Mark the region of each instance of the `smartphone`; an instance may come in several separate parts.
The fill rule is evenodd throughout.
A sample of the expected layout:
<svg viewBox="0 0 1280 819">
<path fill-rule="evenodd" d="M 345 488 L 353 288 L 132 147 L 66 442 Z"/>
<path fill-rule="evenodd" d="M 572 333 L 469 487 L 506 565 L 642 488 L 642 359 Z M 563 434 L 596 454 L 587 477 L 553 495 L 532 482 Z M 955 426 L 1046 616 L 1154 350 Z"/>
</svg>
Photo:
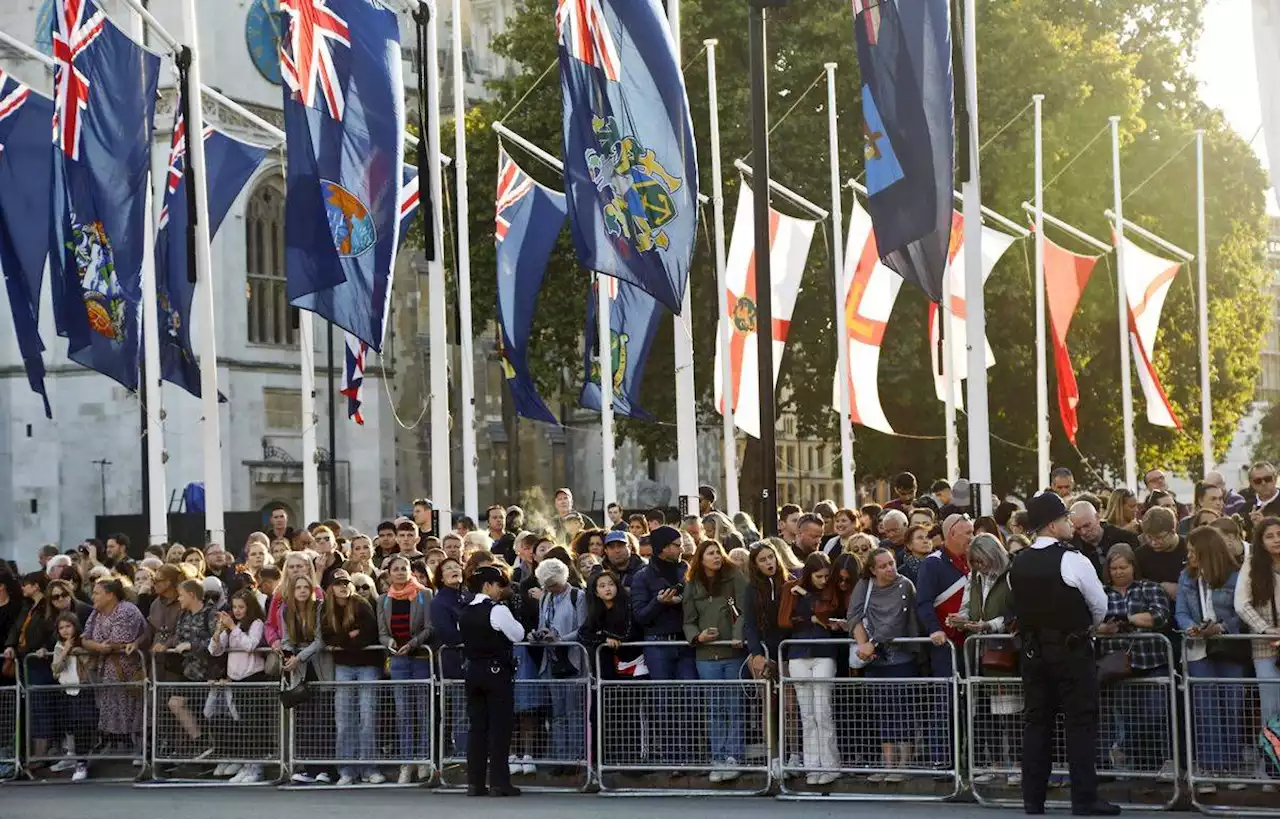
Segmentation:
<svg viewBox="0 0 1280 819">
<path fill-rule="evenodd" d="M 835 626 L 840 628 L 844 628 L 847 624 L 847 620 L 843 618 L 830 618 L 828 622 L 830 625 Z"/>
</svg>

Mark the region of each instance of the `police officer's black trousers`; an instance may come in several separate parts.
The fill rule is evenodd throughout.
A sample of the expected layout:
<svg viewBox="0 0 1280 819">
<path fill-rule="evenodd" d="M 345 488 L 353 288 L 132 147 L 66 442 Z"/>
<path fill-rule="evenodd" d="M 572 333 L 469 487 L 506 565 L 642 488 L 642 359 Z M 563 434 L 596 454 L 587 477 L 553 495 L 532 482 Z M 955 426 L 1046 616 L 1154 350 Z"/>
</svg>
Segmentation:
<svg viewBox="0 0 1280 819">
<path fill-rule="evenodd" d="M 1099 689 L 1095 660 L 1091 643 L 1088 639 L 1080 639 L 1068 645 L 1063 639 L 1035 638 L 1029 637 L 1021 658 L 1025 692 L 1023 759 L 1022 763 L 1024 804 L 1029 807 L 1044 807 L 1052 764 L 1056 714 L 1061 710 L 1065 719 L 1067 761 L 1069 765 L 1073 806 L 1086 807 L 1097 802 L 1097 776 L 1095 764 L 1099 714 Z"/>
<path fill-rule="evenodd" d="M 508 762 L 514 718 L 513 675 L 510 666 L 482 661 L 470 661 L 466 673 L 467 710 L 470 724 L 467 751 L 468 785 L 474 788 L 484 788 L 487 783 L 490 788 L 499 789 L 511 786 Z"/>
</svg>

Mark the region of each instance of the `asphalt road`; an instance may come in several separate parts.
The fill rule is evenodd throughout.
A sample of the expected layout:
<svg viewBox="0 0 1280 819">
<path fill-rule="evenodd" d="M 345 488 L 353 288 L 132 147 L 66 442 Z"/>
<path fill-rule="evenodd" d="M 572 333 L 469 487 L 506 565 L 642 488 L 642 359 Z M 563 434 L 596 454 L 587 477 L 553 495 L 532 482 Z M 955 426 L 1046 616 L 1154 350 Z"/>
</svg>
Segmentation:
<svg viewBox="0 0 1280 819">
<path fill-rule="evenodd" d="M 134 819 L 151 816 L 175 816 L 184 819 L 238 819 L 242 817 L 269 817 L 273 819 L 316 819 L 320 817 L 381 815 L 500 819 L 593 819 L 605 814 L 610 819 L 686 819 L 692 810 L 706 817 L 732 816 L 736 819 L 776 819 L 783 814 L 789 819 L 834 819 L 858 814 L 880 817 L 889 809 L 895 819 L 972 819 L 1022 815 L 1018 812 L 987 810 L 972 804 L 934 804 L 821 802 L 782 802 L 769 798 L 700 798 L 695 801 L 676 797 L 616 798 L 574 794 L 529 794 L 513 799 L 475 798 L 417 790 L 386 789 L 281 791 L 274 788 L 217 788 L 137 789 L 126 785 L 85 784 L 79 785 L 0 785 L 0 819 Z M 1126 816 L 1156 816 L 1126 812 Z"/>
</svg>

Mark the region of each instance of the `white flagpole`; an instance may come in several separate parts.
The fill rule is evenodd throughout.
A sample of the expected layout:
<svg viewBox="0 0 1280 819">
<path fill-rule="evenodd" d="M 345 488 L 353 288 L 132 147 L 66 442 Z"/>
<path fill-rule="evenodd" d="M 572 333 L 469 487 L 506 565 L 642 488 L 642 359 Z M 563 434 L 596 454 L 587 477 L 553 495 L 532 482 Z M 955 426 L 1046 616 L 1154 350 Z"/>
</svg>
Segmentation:
<svg viewBox="0 0 1280 819">
<path fill-rule="evenodd" d="M 854 475 L 853 435 L 850 414 L 850 377 L 846 320 L 844 306 L 845 282 L 845 266 L 838 133 L 838 119 L 835 80 L 836 62 L 828 62 L 824 64 L 827 75 L 827 96 L 831 182 L 831 214 L 833 233 L 833 254 L 835 274 L 836 320 L 839 384 L 839 421 L 842 473 L 842 507 L 856 508 L 856 487 Z"/>
<path fill-rule="evenodd" d="M 299 310 L 299 341 L 301 380 L 302 447 L 303 499 L 302 520 L 299 525 L 304 526 L 319 519 L 319 495 L 317 453 L 317 418 L 315 408 L 316 391 L 314 365 L 314 341 L 313 314 L 305 310 Z"/>
<path fill-rule="evenodd" d="M 732 382 L 731 339 L 732 334 L 726 285 L 725 221 L 718 106 L 718 85 L 715 56 L 718 39 L 706 39 L 707 56 L 712 162 L 712 197 L 714 221 L 718 300 L 719 308 L 719 349 L 724 400 L 724 410 L 722 414 L 723 456 L 725 488 L 724 509 L 732 514 L 741 510 L 738 479 L 736 433 L 730 386 Z"/>
<path fill-rule="evenodd" d="M 1132 491 L 1137 491 L 1136 453 L 1133 400 L 1131 386 L 1129 328 L 1123 246 L 1125 225 L 1123 215 L 1123 205 L 1120 162 L 1119 116 L 1112 116 L 1111 121 L 1114 206 L 1113 210 L 1115 241 L 1117 256 L 1117 295 L 1118 325 L 1121 367 L 1121 384 L 1123 415 L 1125 473 L 1125 486 Z"/>
<path fill-rule="evenodd" d="M 1203 475 L 1215 467 L 1215 458 L 1212 428 L 1212 414 L 1208 325 L 1207 262 L 1207 248 L 1204 171 L 1204 131 L 1199 129 L 1196 134 L 1197 183 L 1198 265 L 1199 333 L 1202 425 L 1202 453 Z"/>
<path fill-rule="evenodd" d="M 599 365 L 601 400 L 601 431 L 603 478 L 603 501 L 606 512 L 609 505 L 617 501 L 617 490 L 613 395 L 613 368 L 611 322 L 611 302 L 609 290 L 612 283 L 610 278 L 596 272 L 597 322 L 597 353 Z"/>
<path fill-rule="evenodd" d="M 197 224 L 195 232 L 196 290 L 202 319 L 199 341 L 205 497 L 205 526 L 209 534 L 209 542 L 230 546 L 225 543 L 224 496 L 218 392 L 218 366 L 216 350 L 215 305 L 210 238 L 210 223 L 204 140 L 203 94 L 201 80 L 195 0 L 183 0 L 183 32 L 189 41 L 190 65 L 188 69 L 189 119 L 187 133 L 188 183 L 194 185 Z"/>
<path fill-rule="evenodd" d="M 463 67 L 463 45 L 461 11 L 461 0 L 452 0 L 452 52 L 455 129 L 455 163 L 456 195 L 455 206 L 458 236 L 455 261 L 458 280 L 460 355 L 460 387 L 464 512 L 475 520 L 479 520 L 478 476 L 479 465 L 477 456 L 472 321 L 466 133 L 465 121 L 466 107 Z"/>
<path fill-rule="evenodd" d="M 438 534 L 452 529 L 451 458 L 449 405 L 448 350 L 446 327 L 446 291 L 443 257 L 444 229 L 442 203 L 442 178 L 440 162 L 440 130 L 435 125 L 440 109 L 439 95 L 440 83 L 438 59 L 438 10 L 434 4 L 428 4 L 429 22 L 427 26 L 425 52 L 419 56 L 419 71 L 426 71 L 427 101 L 430 115 L 423 119 L 432 124 L 428 129 L 428 180 L 433 204 L 432 227 L 436 251 L 434 259 L 428 259 L 429 333 L 430 355 L 429 371 L 432 396 L 430 407 L 431 431 L 431 498 L 438 517 Z M 464 362 L 464 368 L 471 362 Z"/>
<path fill-rule="evenodd" d="M 976 66 L 976 0 L 965 0 L 964 32 L 965 46 L 965 77 L 969 119 L 968 123 L 970 174 L 963 186 L 966 273 L 965 290 L 967 314 L 967 378 L 968 478 L 980 486 L 980 509 L 983 515 L 992 512 L 991 462 L 988 408 L 988 386 L 986 366 L 984 281 L 981 250 L 982 226 L 979 150 L 978 90 Z"/>
<path fill-rule="evenodd" d="M 944 401 L 946 464 L 947 479 L 954 482 L 959 476 L 959 449 L 956 425 L 956 393 L 957 385 L 953 374 L 955 370 L 954 361 L 954 333 L 950 332 L 951 324 L 949 320 L 952 297 L 952 279 L 949 265 L 943 283 L 943 300 L 936 314 L 942 341 L 941 362 L 941 370 L 944 386 Z"/>
<path fill-rule="evenodd" d="M 1034 100 L 1035 240 L 1036 370 L 1038 487 L 1043 488 L 1048 487 L 1051 468 L 1050 437 L 1048 414 L 1048 401 L 1046 327 L 1045 243 L 1043 209 L 1043 126 L 1042 113 L 1043 94 L 1034 94 Z"/>
<path fill-rule="evenodd" d="M 149 546 L 167 543 L 167 490 L 164 460 L 164 434 L 161 421 L 163 410 L 162 370 L 160 356 L 154 241 L 161 197 L 158 202 L 154 192 L 155 180 L 154 171 L 156 155 L 154 142 L 150 147 L 151 169 L 147 182 L 145 208 L 150 220 L 144 233 L 141 275 L 142 303 L 143 354 L 145 363 L 147 405 L 140 408 L 145 417 L 147 441 L 147 462 L 148 484 L 142 489 L 148 496 L 149 518 L 147 522 Z M 139 43 L 144 42 L 145 24 L 140 14 L 131 14 L 133 34 Z M 162 181 L 167 179 L 167 172 L 159 176 Z"/>
<path fill-rule="evenodd" d="M 698 467 L 696 401 L 693 359 L 691 291 L 691 279 L 686 285 L 681 307 L 681 315 L 673 317 L 674 345 L 674 364 L 676 385 L 678 505 L 681 515 L 698 513 Z M 680 0 L 667 0 L 666 5 L 677 65 L 681 59 Z"/>
</svg>

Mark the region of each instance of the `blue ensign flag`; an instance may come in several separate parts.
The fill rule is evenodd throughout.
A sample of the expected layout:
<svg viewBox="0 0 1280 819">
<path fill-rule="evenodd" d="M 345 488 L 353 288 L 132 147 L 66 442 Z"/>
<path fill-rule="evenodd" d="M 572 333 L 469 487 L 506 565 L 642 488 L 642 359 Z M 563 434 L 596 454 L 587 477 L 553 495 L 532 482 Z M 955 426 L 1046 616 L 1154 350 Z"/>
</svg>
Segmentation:
<svg viewBox="0 0 1280 819">
<path fill-rule="evenodd" d="M 655 336 L 662 313 L 659 304 L 648 294 L 628 283 L 608 277 L 602 277 L 609 290 L 610 305 L 610 346 L 614 413 L 647 421 L 653 417 L 639 405 L 639 393 L 650 348 Z M 589 293 L 585 334 L 584 366 L 585 374 L 580 399 L 580 406 L 598 411 L 602 409 L 598 347 L 597 297 L 594 284 Z"/>
<path fill-rule="evenodd" d="M 187 132 L 180 102 L 175 124 L 168 164 L 165 199 L 159 221 L 155 250 L 156 262 L 157 309 L 162 377 L 197 397 L 201 397 L 201 384 L 198 364 L 191 343 L 191 310 L 195 286 L 189 273 L 187 185 L 186 170 Z M 267 147 L 242 142 L 212 127 L 206 127 L 204 136 L 211 240 L 216 233 L 238 195 L 266 156 Z"/>
<path fill-rule="evenodd" d="M 955 150 L 949 0 L 854 0 L 855 34 L 862 87 L 868 205 L 881 258 L 887 266 L 924 291 L 935 302 L 941 301 L 952 223 Z"/>
<path fill-rule="evenodd" d="M 0 269 L 3 273 L 14 329 L 30 387 L 42 398 L 47 418 L 52 416 L 44 382 L 43 344 L 39 331 L 40 297 L 49 245 L 50 192 L 52 180 L 52 153 L 49 142 L 49 124 L 53 118 L 54 102 L 12 78 L 0 68 Z"/>
<path fill-rule="evenodd" d="M 399 243 L 404 244 L 407 235 L 412 226 L 413 218 L 417 211 L 420 203 L 419 178 L 417 168 L 407 164 L 403 166 L 402 183 L 399 195 Z"/>
<path fill-rule="evenodd" d="M 560 423 L 540 396 L 528 368 L 528 346 L 539 293 L 549 259 L 567 214 L 565 196 L 542 186 L 522 171 L 504 150 L 500 148 L 496 203 L 495 235 L 497 263 L 497 287 L 502 365 L 519 416 L 555 424 Z"/>
<path fill-rule="evenodd" d="M 572 236 L 582 267 L 633 283 L 678 314 L 681 310 L 697 229 L 698 167 L 687 94 L 668 25 L 659 0 L 559 0 L 556 12 L 562 97 L 564 175 Z"/>
<path fill-rule="evenodd" d="M 373 350 L 381 352 L 399 235 L 399 195 L 402 180 L 404 116 L 398 22 L 394 13 L 375 0 L 279 0 L 285 25 L 281 40 L 281 63 L 284 80 L 284 113 L 288 155 L 285 240 L 288 297 L 294 306 L 317 313 L 366 342 Z"/>
<path fill-rule="evenodd" d="M 55 318 L 59 333 L 67 338 L 70 359 L 111 377 L 132 391 L 137 388 L 140 341 L 139 309 L 145 232 L 151 228 L 146 206 L 159 57 L 141 48 L 119 29 L 89 0 L 57 0 L 52 27 L 55 103 L 53 126 L 53 178 L 51 204 L 50 268 Z"/>
</svg>

